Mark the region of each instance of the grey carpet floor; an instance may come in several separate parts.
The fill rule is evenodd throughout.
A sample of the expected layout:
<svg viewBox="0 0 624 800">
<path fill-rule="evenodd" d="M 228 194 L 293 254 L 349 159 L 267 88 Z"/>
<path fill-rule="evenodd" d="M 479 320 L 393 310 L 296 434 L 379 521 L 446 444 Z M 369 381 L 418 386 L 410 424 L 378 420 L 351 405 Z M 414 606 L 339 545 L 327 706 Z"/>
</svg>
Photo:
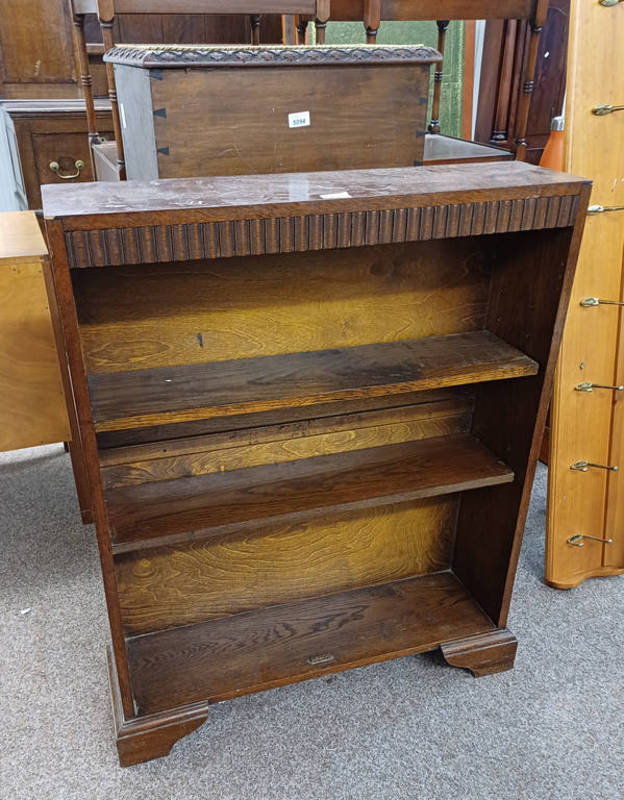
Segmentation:
<svg viewBox="0 0 624 800">
<path fill-rule="evenodd" d="M 104 653 L 107 631 L 93 528 L 81 525 L 76 509 L 69 460 L 59 445 L 0 455 L 0 587 L 1 637 L 0 800 L 319 800 L 543 800 L 622 800 L 624 796 L 624 657 L 623 578 L 593 580 L 570 592 L 556 592 L 542 585 L 546 470 L 538 471 L 509 624 L 520 642 L 515 671 L 479 680 L 445 665 L 436 653 L 410 657 L 215 705 L 205 726 L 176 745 L 169 758 L 122 770 L 118 767 L 113 742 Z"/>
</svg>

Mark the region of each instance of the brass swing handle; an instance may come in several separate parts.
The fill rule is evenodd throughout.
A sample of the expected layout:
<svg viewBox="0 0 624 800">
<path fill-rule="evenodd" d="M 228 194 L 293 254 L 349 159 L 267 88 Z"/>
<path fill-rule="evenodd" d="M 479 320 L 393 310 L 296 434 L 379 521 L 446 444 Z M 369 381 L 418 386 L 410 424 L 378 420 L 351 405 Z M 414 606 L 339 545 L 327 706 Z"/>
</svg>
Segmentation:
<svg viewBox="0 0 624 800">
<path fill-rule="evenodd" d="M 50 162 L 49 167 L 60 178 L 64 180 L 70 180 L 79 177 L 81 172 L 85 165 L 84 161 L 80 159 L 75 161 L 74 165 L 76 169 L 76 172 L 71 174 L 61 174 L 61 169 L 60 164 L 56 161 Z"/>
<path fill-rule="evenodd" d="M 592 109 L 592 113 L 597 116 L 603 116 L 608 115 L 612 113 L 620 111 L 624 111 L 624 105 L 617 105 L 615 106 L 607 104 L 602 104 L 597 106 Z"/>
<path fill-rule="evenodd" d="M 606 544 L 613 544 L 614 542 L 613 538 L 604 539 L 590 535 L 581 533 L 579 533 L 572 536 L 567 539 L 567 543 L 572 546 L 579 547 L 583 547 L 585 540 L 588 540 Z"/>
<path fill-rule="evenodd" d="M 624 205 L 618 206 L 609 206 L 605 207 L 601 205 L 590 205 L 587 210 L 588 215 L 593 215 L 607 212 L 620 211 L 624 211 Z"/>
</svg>

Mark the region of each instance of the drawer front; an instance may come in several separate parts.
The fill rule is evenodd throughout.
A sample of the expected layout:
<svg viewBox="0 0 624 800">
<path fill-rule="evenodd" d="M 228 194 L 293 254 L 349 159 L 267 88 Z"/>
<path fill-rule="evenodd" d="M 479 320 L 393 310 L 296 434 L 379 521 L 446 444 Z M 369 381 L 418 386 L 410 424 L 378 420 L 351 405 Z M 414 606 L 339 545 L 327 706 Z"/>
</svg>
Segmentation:
<svg viewBox="0 0 624 800">
<path fill-rule="evenodd" d="M 87 135 L 83 132 L 69 133 L 35 134 L 33 140 L 36 170 L 40 184 L 85 181 L 93 181 L 94 177 L 92 173 Z M 57 163 L 59 167 L 58 174 L 50 167 L 50 163 Z M 84 166 L 80 168 L 76 167 L 76 161 L 81 161 Z M 69 178 L 70 174 L 75 177 Z"/>
<path fill-rule="evenodd" d="M 41 199 L 38 187 L 42 184 L 53 183 L 67 183 L 93 181 L 94 177 L 92 170 L 87 130 L 72 132 L 33 133 L 31 137 L 33 164 L 37 187 L 29 186 L 29 206 L 35 208 L 41 207 Z M 101 135 L 109 139 L 113 138 L 112 131 L 102 131 Z M 54 162 L 58 164 L 58 172 L 54 171 L 49 165 Z M 78 170 L 76 166 L 76 161 L 81 161 L 85 165 Z M 27 157 L 23 153 L 22 158 Z"/>
</svg>

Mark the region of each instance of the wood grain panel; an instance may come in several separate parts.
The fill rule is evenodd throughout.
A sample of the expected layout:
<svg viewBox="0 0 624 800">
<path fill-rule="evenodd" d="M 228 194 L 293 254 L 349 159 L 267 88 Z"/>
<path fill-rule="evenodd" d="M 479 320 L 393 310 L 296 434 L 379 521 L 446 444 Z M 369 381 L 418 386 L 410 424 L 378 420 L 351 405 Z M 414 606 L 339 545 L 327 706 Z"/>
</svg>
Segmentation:
<svg viewBox="0 0 624 800">
<path fill-rule="evenodd" d="M 233 470 L 391 444 L 467 432 L 470 425 L 472 405 L 471 400 L 459 399 L 340 416 L 327 419 L 316 419 L 190 438 L 104 451 L 100 455 L 102 479 L 105 489 Z"/>
<path fill-rule="evenodd" d="M 97 440 L 100 458 L 108 457 L 108 452 L 118 449 L 122 452 L 125 448 L 143 444 L 165 447 L 176 439 L 184 439 L 218 433 L 226 433 L 255 428 L 293 423 L 309 424 L 311 416 L 321 421 L 333 417 L 435 402 L 461 399 L 472 407 L 474 396 L 471 387 L 450 388 L 355 400 L 345 402 L 323 403 L 312 406 L 292 407 L 273 411 L 211 418 L 181 423 L 98 433 Z"/>
<path fill-rule="evenodd" d="M 29 211 L 0 213 L 0 296 L 2 300 L 2 310 L 0 314 L 0 451 L 4 451 L 62 441 L 68 441 L 71 437 L 54 335 L 42 267 L 47 251 L 34 213 Z"/>
<path fill-rule="evenodd" d="M 183 225 L 136 227 L 134 235 L 137 245 L 135 252 L 125 252 L 119 249 L 118 229 L 70 231 L 66 233 L 66 243 L 71 267 L 86 267 L 125 264 L 138 264 L 233 256 L 235 252 L 250 255 L 295 252 L 302 230 L 307 231 L 307 243 L 304 238 L 303 248 L 312 251 L 338 247 L 337 242 L 324 234 L 325 214 L 281 217 L 271 224 L 271 220 L 248 218 L 250 228 L 258 228 L 261 234 L 249 236 L 249 251 L 245 253 L 242 245 L 236 248 L 236 225 L 222 227 L 218 221 Z M 340 242 L 341 247 L 382 244 L 388 240 L 392 229 L 392 242 L 420 241 L 537 229 L 536 221 L 543 228 L 570 226 L 575 220 L 578 208 L 578 196 L 568 199 L 556 196 L 511 200 L 498 200 L 467 204 L 471 222 L 451 203 L 416 209 L 401 208 L 381 209 L 387 219 L 387 225 L 380 231 L 379 218 L 358 212 L 335 213 L 331 224 L 340 226 L 345 233 Z M 405 211 L 414 211 L 418 218 L 412 225 L 403 225 Z M 180 243 L 173 253 L 168 243 L 173 240 Z M 280 237 L 279 230 L 288 232 Z"/>
<path fill-rule="evenodd" d="M 272 258 L 238 258 L 171 265 L 128 267 L 73 273 L 86 366 L 90 374 L 160 367 L 362 345 L 477 330 L 483 326 L 490 273 L 473 239 L 460 241 L 387 246 L 373 249 L 294 254 Z"/>
<path fill-rule="evenodd" d="M 236 534 L 180 547 L 167 547 L 117 556 L 116 571 L 123 621 L 127 634 L 138 634 L 248 611 L 258 607 L 278 604 L 360 588 L 449 568 L 457 506 L 457 497 L 426 500 L 409 507 L 387 507 L 347 513 L 293 524 L 262 526 L 243 534 Z"/>
<path fill-rule="evenodd" d="M 423 159 L 426 101 L 429 78 L 429 64 L 365 65 L 330 69 L 326 67 L 246 69 L 161 70 L 160 79 L 150 81 L 153 109 L 165 112 L 154 117 L 155 140 L 158 153 L 158 178 L 194 177 L 199 174 L 233 175 L 309 171 L 321 167 L 328 170 L 412 166 Z M 300 128 L 289 128 L 289 113 L 309 111 L 311 124 Z M 341 98 L 340 104 L 334 101 L 336 92 Z M 327 91 L 328 82 L 332 83 L 332 91 Z M 142 175 L 140 180 L 156 176 Z"/>
<path fill-rule="evenodd" d="M 435 648 L 442 642 L 491 630 L 495 627 L 452 574 L 445 572 L 367 589 L 272 608 L 133 638 L 126 641 L 138 713 L 145 714 L 179 705 L 209 699 L 214 701 L 350 668 Z"/>
<path fill-rule="evenodd" d="M 513 481 L 513 473 L 504 462 L 496 458 L 477 440 L 466 433 L 434 438 L 232 471 L 110 489 L 104 492 L 118 553 L 120 543 L 127 542 L 132 550 L 140 546 L 140 540 L 183 534 L 187 541 L 192 530 L 197 536 L 210 537 L 226 532 L 224 528 L 229 525 L 234 532 L 258 524 L 259 520 L 298 514 L 308 515 L 360 508 L 366 508 L 439 496 Z"/>
<path fill-rule="evenodd" d="M 475 332 L 380 344 L 212 363 L 166 368 L 91 375 L 88 380 L 96 431 L 113 430 L 310 405 L 339 400 L 351 400 L 535 375 L 540 367 L 536 362 L 488 331 Z"/>
<path fill-rule="evenodd" d="M 0 294 L 3 303 L 0 324 L 0 451 L 10 450 L 69 440 L 71 436 L 42 270 L 41 260 L 30 263 L 0 264 Z"/>
</svg>

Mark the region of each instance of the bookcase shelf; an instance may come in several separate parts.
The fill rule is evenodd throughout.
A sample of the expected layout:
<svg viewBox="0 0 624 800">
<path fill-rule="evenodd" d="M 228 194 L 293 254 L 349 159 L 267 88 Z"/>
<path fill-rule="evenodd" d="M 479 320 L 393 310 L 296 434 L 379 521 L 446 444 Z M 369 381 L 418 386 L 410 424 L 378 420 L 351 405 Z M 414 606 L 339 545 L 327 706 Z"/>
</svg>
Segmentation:
<svg viewBox="0 0 624 800">
<path fill-rule="evenodd" d="M 317 676 L 432 649 L 447 641 L 492 631 L 495 627 L 457 578 L 448 571 L 291 604 L 280 605 L 199 624 L 128 638 L 126 643 L 136 700 L 140 713 L 151 714 L 167 709 L 172 701 L 177 705 L 217 701 Z"/>
<path fill-rule="evenodd" d="M 514 476 L 512 471 L 470 434 L 461 434 L 359 450 L 246 469 L 122 487 L 105 491 L 116 552 L 145 548 L 145 539 L 156 539 L 187 531 L 202 532 L 204 536 L 215 535 L 282 516 L 335 512 L 356 506 L 361 509 L 377 505 L 403 502 L 511 482 Z"/>
<path fill-rule="evenodd" d="M 112 638 L 110 669 L 119 756 L 124 766 L 167 754 L 173 744 L 207 719 L 212 702 L 337 671 L 440 647 L 448 663 L 482 675 L 512 669 L 517 640 L 506 628 L 514 574 L 590 187 L 586 181 L 513 161 L 410 168 L 43 187 L 44 213 L 53 256 L 50 283 L 68 360 L 96 525 Z"/>
<path fill-rule="evenodd" d="M 96 430 L 100 432 L 187 421 L 218 416 L 267 411 L 293 406 L 311 405 L 326 402 L 367 398 L 534 375 L 539 367 L 536 362 L 488 331 L 480 331 L 414 340 L 219 362 L 193 364 L 174 367 L 89 375 L 89 387 Z"/>
</svg>

